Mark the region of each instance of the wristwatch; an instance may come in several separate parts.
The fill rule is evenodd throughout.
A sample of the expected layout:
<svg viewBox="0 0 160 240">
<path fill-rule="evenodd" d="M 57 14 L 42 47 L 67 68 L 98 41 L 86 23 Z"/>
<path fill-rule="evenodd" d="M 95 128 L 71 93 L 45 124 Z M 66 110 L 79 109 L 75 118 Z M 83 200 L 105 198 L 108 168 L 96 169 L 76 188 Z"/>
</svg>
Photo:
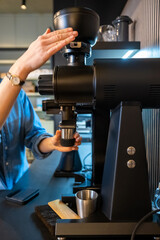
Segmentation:
<svg viewBox="0 0 160 240">
<path fill-rule="evenodd" d="M 12 85 L 16 86 L 20 85 L 18 86 L 21 86 L 26 82 L 21 80 L 20 79 L 18 76 L 14 75 L 12 75 L 9 71 L 6 75 L 9 80 L 11 81 Z"/>
</svg>

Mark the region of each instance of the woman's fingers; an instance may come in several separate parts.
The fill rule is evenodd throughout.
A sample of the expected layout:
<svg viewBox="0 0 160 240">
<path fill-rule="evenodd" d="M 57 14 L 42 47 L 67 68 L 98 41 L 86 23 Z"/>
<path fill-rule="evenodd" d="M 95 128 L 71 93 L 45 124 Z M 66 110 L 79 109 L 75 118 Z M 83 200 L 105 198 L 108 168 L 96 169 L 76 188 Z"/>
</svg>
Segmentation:
<svg viewBox="0 0 160 240">
<path fill-rule="evenodd" d="M 78 32 L 76 31 L 72 31 L 74 32 L 68 32 L 60 34 L 52 35 L 49 36 L 51 37 L 46 37 L 45 35 L 45 37 L 42 41 L 45 43 L 43 44 L 47 44 L 46 45 L 54 43 L 59 42 L 68 38 L 72 36 L 76 37 L 78 36 Z"/>
<path fill-rule="evenodd" d="M 75 143 L 76 147 L 77 146 L 81 145 L 82 137 L 78 137 L 80 138 L 76 138 Z"/>
<path fill-rule="evenodd" d="M 64 28 L 66 29 L 51 31 L 48 27 L 46 31 L 42 36 L 46 35 L 44 36 L 47 38 L 48 38 L 52 37 L 56 35 L 60 35 L 66 33 L 72 33 L 73 31 L 73 29 L 71 28 Z M 50 31 L 51 32 L 48 32 L 48 28 Z M 47 33 L 49 34 L 46 34 Z"/>
<path fill-rule="evenodd" d="M 66 45 L 75 40 L 75 37 L 78 36 L 78 32 L 76 31 L 67 31 L 66 28 L 64 32 L 64 30 L 59 30 L 56 34 L 53 32 L 47 34 L 47 32 L 46 30 L 46 34 L 43 35 L 38 38 L 37 40 L 39 43 L 41 54 L 44 60 L 48 60 L 49 57 L 57 52 Z"/>
<path fill-rule="evenodd" d="M 73 28 L 69 27 L 70 28 L 66 28 L 59 30 L 57 30 L 53 31 L 54 36 L 55 35 L 58 34 L 60 34 L 68 32 L 73 32 Z"/>
<path fill-rule="evenodd" d="M 43 35 L 45 35 L 51 32 L 51 31 L 48 27 L 47 29 Z"/>
<path fill-rule="evenodd" d="M 75 37 L 73 36 L 71 36 L 67 38 L 58 42 L 54 43 L 53 44 L 49 46 L 49 48 L 47 52 L 50 56 L 54 54 L 60 50 L 62 50 L 60 49 L 67 45 L 71 42 L 75 40 Z"/>
</svg>

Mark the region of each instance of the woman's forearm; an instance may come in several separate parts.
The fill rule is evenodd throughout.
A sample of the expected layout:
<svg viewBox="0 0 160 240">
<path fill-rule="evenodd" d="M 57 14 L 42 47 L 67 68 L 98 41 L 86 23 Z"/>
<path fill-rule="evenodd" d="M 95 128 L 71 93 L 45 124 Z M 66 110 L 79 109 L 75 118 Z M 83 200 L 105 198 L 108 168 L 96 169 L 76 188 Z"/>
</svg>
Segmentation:
<svg viewBox="0 0 160 240">
<path fill-rule="evenodd" d="M 8 78 L 6 75 L 0 85 L 0 129 L 1 129 L 16 99 L 21 89 L 21 86 L 19 85 L 16 86 L 12 84 L 12 83 Z M 29 73 L 22 64 L 20 59 L 16 61 L 10 69 L 9 72 L 13 75 L 17 76 L 22 80 L 24 81 Z"/>
<path fill-rule="evenodd" d="M 73 41 L 78 34 L 78 33 L 71 28 L 67 28 L 65 29 L 59 30 L 52 32 L 51 33 L 49 29 L 48 28 L 44 35 L 39 36 L 34 42 L 32 42 L 27 50 L 13 65 L 10 69 L 9 71 L 11 74 L 19 77 L 21 81 L 25 81 L 26 78 L 29 73 L 42 66 L 49 58 L 63 47 Z M 0 129 L 1 129 L 14 103 L 21 89 L 21 86 L 12 86 L 12 84 L 10 80 L 6 77 L 5 77 L 0 85 Z"/>
<path fill-rule="evenodd" d="M 40 152 L 44 153 L 48 153 L 54 150 L 55 150 L 54 147 L 54 146 L 51 141 L 51 138 L 46 138 L 44 139 L 40 142 L 38 147 Z"/>
</svg>

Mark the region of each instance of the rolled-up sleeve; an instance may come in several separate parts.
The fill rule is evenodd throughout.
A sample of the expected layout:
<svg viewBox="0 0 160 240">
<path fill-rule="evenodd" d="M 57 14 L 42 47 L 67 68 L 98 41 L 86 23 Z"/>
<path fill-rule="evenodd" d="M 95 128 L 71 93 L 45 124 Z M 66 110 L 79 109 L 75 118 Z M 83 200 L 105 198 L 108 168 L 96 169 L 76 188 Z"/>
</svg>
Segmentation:
<svg viewBox="0 0 160 240">
<path fill-rule="evenodd" d="M 41 141 L 46 138 L 54 136 L 50 134 L 46 132 L 46 131 L 42 126 L 40 120 L 38 116 L 34 110 L 32 105 L 29 99 L 24 92 L 23 103 L 23 117 L 22 121 L 24 121 L 23 127 L 24 126 L 25 142 L 25 146 L 29 148 L 33 153 L 35 157 L 35 158 L 42 159 L 43 159 L 50 155 L 52 153 L 44 153 L 40 152 L 38 146 Z"/>
<path fill-rule="evenodd" d="M 51 152 L 49 153 L 44 153 L 40 152 L 38 146 L 40 142 L 44 139 L 48 137 L 51 137 L 51 135 L 50 135 L 46 133 L 47 134 L 43 134 L 39 136 L 36 140 L 34 144 L 32 144 L 32 151 L 35 157 L 39 159 L 43 159 L 47 157 L 51 154 Z"/>
</svg>

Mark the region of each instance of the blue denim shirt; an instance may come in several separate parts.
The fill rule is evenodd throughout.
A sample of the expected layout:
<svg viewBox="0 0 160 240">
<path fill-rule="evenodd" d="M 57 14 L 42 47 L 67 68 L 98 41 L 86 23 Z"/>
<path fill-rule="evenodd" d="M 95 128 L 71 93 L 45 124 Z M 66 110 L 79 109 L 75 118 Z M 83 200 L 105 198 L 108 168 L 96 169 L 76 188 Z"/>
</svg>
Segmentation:
<svg viewBox="0 0 160 240">
<path fill-rule="evenodd" d="M 25 146 L 31 149 L 36 159 L 37 158 L 42 159 L 48 156 L 50 154 L 42 154 L 38 149 L 38 145 L 41 140 L 47 137 L 50 137 L 51 135 L 47 133 L 45 129 L 41 125 L 39 118 L 35 112 L 32 105 L 30 101 L 23 90 L 21 90 L 13 107 L 12 108 L 10 113 L 1 131 L 0 142 L 0 155 L 1 169 L 3 166 L 3 171 L 0 171 L 0 190 L 5 189 L 12 189 L 13 185 L 21 178 L 24 173 L 28 168 L 28 164 L 25 153 Z"/>
</svg>

